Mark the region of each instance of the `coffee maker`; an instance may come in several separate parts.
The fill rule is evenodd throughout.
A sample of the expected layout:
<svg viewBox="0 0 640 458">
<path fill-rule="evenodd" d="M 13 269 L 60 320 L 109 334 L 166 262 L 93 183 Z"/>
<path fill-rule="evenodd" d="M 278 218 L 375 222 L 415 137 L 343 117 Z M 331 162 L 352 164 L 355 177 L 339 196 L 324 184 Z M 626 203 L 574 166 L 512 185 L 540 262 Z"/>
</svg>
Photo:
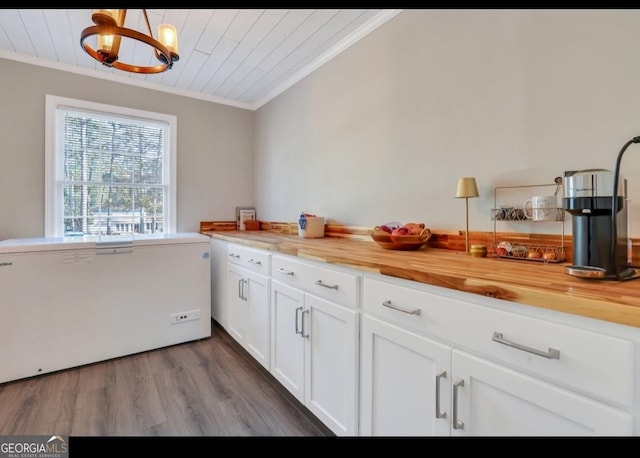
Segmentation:
<svg viewBox="0 0 640 458">
<path fill-rule="evenodd" d="M 565 267 L 569 275 L 592 279 L 626 280 L 634 276 L 635 272 L 630 266 L 628 254 L 626 188 L 626 180 L 620 176 L 616 177 L 613 172 L 603 169 L 586 170 L 565 172 L 563 183 L 564 191 L 563 208 L 572 215 L 573 265 Z M 614 198 L 615 184 L 618 188 Z"/>
</svg>

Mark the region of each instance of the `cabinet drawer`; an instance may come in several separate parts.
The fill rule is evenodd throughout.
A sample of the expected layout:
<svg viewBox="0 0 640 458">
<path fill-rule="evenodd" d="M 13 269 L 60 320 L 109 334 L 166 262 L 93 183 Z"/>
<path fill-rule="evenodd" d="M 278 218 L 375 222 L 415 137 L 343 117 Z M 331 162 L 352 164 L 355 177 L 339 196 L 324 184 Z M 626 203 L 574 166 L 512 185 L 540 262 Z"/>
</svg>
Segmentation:
<svg viewBox="0 0 640 458">
<path fill-rule="evenodd" d="M 270 272 L 270 261 L 271 255 L 269 252 L 235 244 L 229 243 L 227 249 L 227 256 L 228 262 L 238 265 L 260 274 L 269 276 Z"/>
<path fill-rule="evenodd" d="M 297 259 L 280 255 L 274 255 L 272 261 L 272 278 L 323 298 L 348 307 L 357 308 L 359 303 L 359 294 L 360 274 L 336 266 L 326 267 L 317 265 L 309 261 L 301 261 Z"/>
<path fill-rule="evenodd" d="M 437 336 L 441 336 L 447 340 L 455 340 L 460 324 L 460 314 L 457 310 L 464 306 L 464 303 L 455 304 L 455 300 L 438 296 L 415 288 L 398 285 L 390 282 L 365 276 L 363 292 L 363 311 L 379 316 L 389 322 L 400 325 L 406 328 Z"/>
<path fill-rule="evenodd" d="M 469 302 L 445 296 L 428 290 L 428 284 L 413 288 L 373 278 L 364 277 L 363 310 L 408 328 L 417 330 L 450 342 L 453 346 L 465 349 L 543 378 L 603 399 L 625 405 L 631 405 L 633 398 L 634 376 L 634 344 L 629 340 L 573 327 L 470 302 L 474 299 L 470 294 Z"/>
</svg>

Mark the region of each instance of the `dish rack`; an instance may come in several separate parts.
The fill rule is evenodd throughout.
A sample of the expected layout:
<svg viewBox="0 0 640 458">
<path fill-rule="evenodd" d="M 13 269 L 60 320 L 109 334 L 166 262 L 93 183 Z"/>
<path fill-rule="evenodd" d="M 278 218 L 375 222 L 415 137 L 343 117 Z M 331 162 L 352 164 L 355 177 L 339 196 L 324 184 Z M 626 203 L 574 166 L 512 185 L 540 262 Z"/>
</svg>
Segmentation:
<svg viewBox="0 0 640 458">
<path fill-rule="evenodd" d="M 551 262 L 556 263 L 565 261 L 566 257 L 565 250 L 565 229 L 564 224 L 566 211 L 560 207 L 544 209 L 545 215 L 542 220 L 535 220 L 528 217 L 534 209 L 525 210 L 524 205 L 502 204 L 510 195 L 512 199 L 520 197 L 520 202 L 524 202 L 526 197 L 536 194 L 544 194 L 557 196 L 562 186 L 562 177 L 557 177 L 554 183 L 529 185 L 501 186 L 494 188 L 494 204 L 491 210 L 491 218 L 493 222 L 493 256 L 500 258 L 522 260 L 538 262 Z M 498 223 L 561 224 L 560 243 L 545 243 L 543 235 L 537 240 L 533 241 L 528 238 L 512 236 L 498 238 Z"/>
</svg>

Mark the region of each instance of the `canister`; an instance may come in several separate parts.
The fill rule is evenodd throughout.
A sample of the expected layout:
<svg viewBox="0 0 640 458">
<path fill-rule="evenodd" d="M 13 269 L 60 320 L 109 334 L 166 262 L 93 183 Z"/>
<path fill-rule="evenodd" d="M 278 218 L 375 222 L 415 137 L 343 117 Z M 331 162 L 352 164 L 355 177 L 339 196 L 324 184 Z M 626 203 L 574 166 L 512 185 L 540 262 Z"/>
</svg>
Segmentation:
<svg viewBox="0 0 640 458">
<path fill-rule="evenodd" d="M 470 250 L 470 254 L 475 257 L 486 257 L 487 253 L 487 247 L 484 245 L 477 244 L 475 245 L 471 245 Z"/>
</svg>

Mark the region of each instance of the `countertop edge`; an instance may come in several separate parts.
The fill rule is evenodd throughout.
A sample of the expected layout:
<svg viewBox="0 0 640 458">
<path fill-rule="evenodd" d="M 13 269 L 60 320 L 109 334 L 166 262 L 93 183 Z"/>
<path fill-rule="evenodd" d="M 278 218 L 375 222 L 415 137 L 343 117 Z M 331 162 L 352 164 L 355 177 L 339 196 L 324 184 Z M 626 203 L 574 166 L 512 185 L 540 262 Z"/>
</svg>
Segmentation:
<svg viewBox="0 0 640 458">
<path fill-rule="evenodd" d="M 202 231 L 210 237 L 265 250 L 359 270 L 412 281 L 457 291 L 555 311 L 638 328 L 640 324 L 640 308 L 636 305 L 590 297 L 582 292 L 569 290 L 559 291 L 552 291 L 543 287 L 523 284 L 507 279 L 488 279 L 450 271 L 435 272 L 406 267 L 387 265 L 373 261 L 364 263 L 362 259 L 350 261 L 348 256 L 338 258 L 325 255 L 320 248 L 299 247 L 298 244 L 304 244 L 304 240 L 286 241 L 270 241 L 260 240 L 261 236 L 278 238 L 277 234 L 263 235 L 256 231 L 255 236 L 245 233 L 240 236 L 237 232 L 224 233 L 224 231 Z M 588 280 L 575 280 L 582 283 Z"/>
</svg>

